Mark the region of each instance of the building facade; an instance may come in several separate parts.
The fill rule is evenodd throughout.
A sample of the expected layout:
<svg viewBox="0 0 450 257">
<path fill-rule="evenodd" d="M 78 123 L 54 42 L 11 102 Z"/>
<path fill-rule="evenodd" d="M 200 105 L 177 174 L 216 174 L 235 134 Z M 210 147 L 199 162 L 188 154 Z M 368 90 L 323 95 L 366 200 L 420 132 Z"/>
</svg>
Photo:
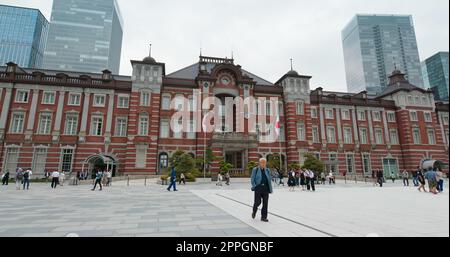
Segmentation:
<svg viewBox="0 0 450 257">
<path fill-rule="evenodd" d="M 101 164 L 113 169 L 115 174 L 158 174 L 166 171 L 170 157 L 176 150 L 182 150 L 196 157 L 202 157 L 207 146 L 217 156 L 223 157 L 233 164 L 233 173 L 242 173 L 249 162 L 281 152 L 285 169 L 292 162 L 304 163 L 304 153 L 311 153 L 323 160 L 329 170 L 342 174 L 370 174 L 372 169 L 384 169 L 385 173 L 398 172 L 403 169 L 414 170 L 422 160 L 435 159 L 448 163 L 449 130 L 449 105 L 435 102 L 432 92 L 411 85 L 398 69 L 391 75 L 389 85 L 377 98 L 372 98 L 364 91 L 356 94 L 348 93 L 327 92 L 320 88 L 310 90 L 310 76 L 300 75 L 292 69 L 273 84 L 245 70 L 232 59 L 227 59 L 201 56 L 195 64 L 170 74 L 165 73 L 165 64 L 148 57 L 141 61 L 130 61 L 134 71 L 131 77 L 114 75 L 106 69 L 102 74 L 91 74 L 42 70 L 23 69 L 12 63 L 0 69 L 0 169 L 13 171 L 18 167 L 31 167 L 36 175 L 43 174 L 45 170 L 63 170 L 67 172 L 90 171 L 97 165 Z M 220 128 L 207 132 L 178 131 L 171 129 L 170 122 L 176 110 L 189 106 L 188 115 L 193 117 L 188 127 L 201 127 L 206 113 L 200 109 L 200 118 L 193 111 L 205 105 L 207 97 L 215 97 L 219 99 L 255 96 L 264 101 L 255 108 L 247 111 L 259 113 L 264 107 L 268 114 L 276 112 L 280 122 L 280 136 L 276 142 L 264 142 L 260 140 L 261 134 L 259 129 L 248 129 L 248 118 L 233 123 L 244 125 L 244 131 Z M 277 99 L 276 107 L 263 102 L 271 98 Z M 211 172 L 218 172 L 218 163 L 214 162 L 211 167 Z M 195 92 L 199 92 L 200 100 L 196 101 Z M 258 118 L 258 124 L 266 117 L 263 111 L 263 118 Z"/>
<path fill-rule="evenodd" d="M 25 68 L 42 68 L 44 51 L 46 46 L 49 24 L 47 20 L 39 10 L 12 6 L 0 5 L 0 65 L 4 65 L 9 62 L 13 62 Z"/>
<path fill-rule="evenodd" d="M 116 0 L 59 0 L 53 2 L 50 27 L 47 46 L 45 51 L 44 64 L 44 69 L 85 72 L 100 72 L 105 69 L 111 70 L 113 74 L 119 74 L 123 31 L 123 23 L 119 8 Z"/>
<path fill-rule="evenodd" d="M 346 27 L 342 30 L 342 39 L 348 92 L 357 93 L 366 90 L 370 95 L 379 94 L 389 85 L 389 76 L 391 72 L 396 69 L 402 70 L 410 83 L 418 87 L 423 87 L 420 62 L 413 21 L 411 16 L 388 15 L 356 15 Z"/>
<path fill-rule="evenodd" d="M 436 100 L 445 101 L 449 100 L 449 52 L 439 52 L 422 62 L 422 68 L 425 85 L 433 91 Z"/>
</svg>

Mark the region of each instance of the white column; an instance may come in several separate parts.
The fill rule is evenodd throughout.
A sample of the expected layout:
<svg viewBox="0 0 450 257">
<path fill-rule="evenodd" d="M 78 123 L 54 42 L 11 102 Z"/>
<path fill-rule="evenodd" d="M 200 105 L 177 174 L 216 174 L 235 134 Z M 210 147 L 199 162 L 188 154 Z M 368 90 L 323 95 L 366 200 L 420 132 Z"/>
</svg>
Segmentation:
<svg viewBox="0 0 450 257">
<path fill-rule="evenodd" d="M 12 90 L 11 88 L 6 88 L 5 92 L 5 96 L 3 104 L 1 111 L 0 120 L 0 130 L 2 130 L 6 129 L 6 124 L 9 111 L 10 104 L 11 100 Z M 2 91 L 3 93 L 3 90 Z"/>
<path fill-rule="evenodd" d="M 334 109 L 336 110 L 336 120 L 337 124 L 338 140 L 338 144 L 341 145 L 342 145 L 343 142 L 342 137 L 342 131 L 341 124 L 340 113 L 341 109 L 339 108 Z"/>
<path fill-rule="evenodd" d="M 90 97 L 91 93 L 87 92 L 85 92 L 84 95 L 84 100 L 82 116 L 81 121 L 80 133 L 79 137 L 80 136 L 83 142 L 84 139 L 84 136 L 86 136 L 87 122 L 87 121 L 89 110 Z"/>
<path fill-rule="evenodd" d="M 372 114 L 370 110 L 367 110 L 367 116 L 369 129 L 370 137 L 370 143 L 373 144 L 374 144 L 374 134 L 372 118 Z"/>
<path fill-rule="evenodd" d="M 113 93 L 109 94 L 108 110 L 106 124 L 106 136 L 111 136 L 112 121 L 113 117 L 114 98 L 114 93 Z"/>
<path fill-rule="evenodd" d="M 327 140 L 326 135 L 325 125 L 324 116 L 324 109 L 323 107 L 319 107 L 320 123 L 321 128 L 322 144 L 325 145 L 326 145 Z"/>
<path fill-rule="evenodd" d="M 355 144 L 358 144 L 359 142 L 359 133 L 357 125 L 357 118 L 358 120 L 356 113 L 357 115 L 357 111 L 354 110 L 356 109 L 352 109 L 351 112 L 352 112 L 353 126 L 354 138 Z"/>
<path fill-rule="evenodd" d="M 385 141 L 387 145 L 390 145 L 391 143 L 390 141 L 389 130 L 387 122 L 386 112 L 384 109 L 382 112 L 381 110 L 383 124 L 384 126 L 384 131 Z"/>
<path fill-rule="evenodd" d="M 28 119 L 27 126 L 27 130 L 33 130 L 36 114 L 37 106 L 38 102 L 39 90 L 35 89 L 33 91 L 33 95 L 31 105 L 31 107 Z"/>
<path fill-rule="evenodd" d="M 64 103 L 65 101 L 65 92 L 61 91 L 59 93 L 59 97 L 57 109 L 55 120 L 54 131 L 56 132 L 60 132 L 62 119 Z"/>
</svg>

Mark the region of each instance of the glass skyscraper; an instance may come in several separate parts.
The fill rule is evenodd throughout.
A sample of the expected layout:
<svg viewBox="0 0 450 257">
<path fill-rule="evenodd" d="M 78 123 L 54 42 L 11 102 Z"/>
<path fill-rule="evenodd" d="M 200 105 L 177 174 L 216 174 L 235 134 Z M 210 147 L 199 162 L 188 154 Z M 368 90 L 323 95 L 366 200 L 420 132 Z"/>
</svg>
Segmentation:
<svg viewBox="0 0 450 257">
<path fill-rule="evenodd" d="M 47 38 L 49 25 L 47 20 L 39 10 L 12 6 L 0 5 L 0 66 L 4 65 L 9 62 L 13 62 L 24 68 L 42 68 L 44 52 Z"/>
<path fill-rule="evenodd" d="M 346 71 L 347 87 L 349 92 L 357 93 L 365 90 L 370 94 L 380 94 L 388 84 L 388 77 L 396 68 L 405 74 L 410 83 L 419 87 L 423 87 L 421 67 L 412 16 L 394 15 L 356 15 L 348 25 L 342 30 L 342 38 Z"/>
<path fill-rule="evenodd" d="M 439 52 L 422 62 L 422 66 L 424 81 L 427 86 L 432 89 L 436 100 L 449 101 L 449 52 Z"/>
<path fill-rule="evenodd" d="M 115 74 L 119 73 L 123 31 L 122 29 L 123 23 L 119 9 L 116 0 L 54 0 L 53 3 L 48 41 L 44 59 L 44 68 L 49 69 L 85 72 L 100 72 L 107 69 Z"/>
</svg>

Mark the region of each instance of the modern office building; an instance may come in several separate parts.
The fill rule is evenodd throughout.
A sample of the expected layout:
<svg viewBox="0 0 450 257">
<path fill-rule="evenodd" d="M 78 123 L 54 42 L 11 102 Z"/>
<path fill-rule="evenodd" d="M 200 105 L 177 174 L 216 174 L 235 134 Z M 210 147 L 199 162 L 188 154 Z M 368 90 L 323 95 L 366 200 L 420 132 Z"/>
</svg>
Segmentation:
<svg viewBox="0 0 450 257">
<path fill-rule="evenodd" d="M 425 85 L 433 91 L 436 100 L 447 101 L 449 100 L 449 52 L 439 52 L 422 62 L 422 68 L 424 81 Z"/>
<path fill-rule="evenodd" d="M 70 71 L 89 72 L 94 72 L 99 73 L 103 70 L 107 69 L 111 71 L 115 74 L 119 73 L 123 32 L 123 23 L 117 2 L 114 0 L 58 0 L 53 2 L 50 28 L 47 46 L 45 53 L 44 66 L 46 69 Z"/>
<path fill-rule="evenodd" d="M 342 32 L 342 39 L 344 54 L 348 92 L 356 93 L 365 90 L 370 94 L 379 94 L 388 86 L 389 76 L 392 70 L 398 69 L 405 73 L 410 83 L 418 87 L 423 88 L 422 75 L 418 50 L 412 16 L 390 15 L 356 15 Z"/>
<path fill-rule="evenodd" d="M 3 65 L 9 62 L 13 62 L 25 68 L 42 68 L 44 51 L 45 49 L 49 24 L 47 20 L 39 10 L 35 9 L 25 8 L 13 6 L 0 5 L 0 65 Z"/>
<path fill-rule="evenodd" d="M 167 75 L 164 64 L 150 57 L 131 62 L 133 70 L 132 76 L 112 75 L 109 71 L 99 74 L 28 69 L 21 69 L 12 63 L 0 69 L 0 171 L 13 171 L 18 167 L 33 167 L 33 176 L 42 176 L 45 170 L 58 170 L 67 172 L 92 171 L 97 167 L 112 169 L 115 175 L 138 174 L 147 175 L 166 174 L 170 158 L 179 150 L 198 158 L 202 158 L 208 146 L 214 155 L 232 164 L 231 176 L 244 175 L 249 161 L 257 162 L 259 158 L 281 153 L 284 171 L 293 161 L 303 165 L 306 153 L 313 154 L 323 161 L 327 169 L 339 174 L 371 176 L 372 169 L 383 169 L 388 176 L 404 169 L 412 171 L 425 160 L 439 160 L 448 165 L 449 159 L 449 103 L 435 103 L 432 91 L 412 86 L 400 71 L 394 71 L 390 77 L 389 86 L 377 97 L 370 97 L 364 92 L 356 93 L 327 92 L 321 88 L 310 89 L 310 77 L 290 70 L 274 84 L 245 70 L 232 59 L 201 56 L 192 65 Z M 240 109 L 229 108 L 232 114 L 220 117 L 236 121 L 228 127 L 213 122 L 216 128 L 201 132 L 211 106 L 208 97 L 239 99 L 250 97 L 258 98 L 260 103 Z M 279 136 L 276 142 L 263 141 L 264 132 L 257 128 L 268 127 L 273 131 L 275 121 L 268 125 L 269 114 L 279 115 Z M 189 129 L 177 131 L 173 117 L 181 110 L 185 111 L 182 121 Z M 245 114 L 258 114 L 255 129 L 250 128 L 251 117 L 244 119 Z M 219 172 L 219 160 L 211 164 L 212 173 Z"/>
</svg>

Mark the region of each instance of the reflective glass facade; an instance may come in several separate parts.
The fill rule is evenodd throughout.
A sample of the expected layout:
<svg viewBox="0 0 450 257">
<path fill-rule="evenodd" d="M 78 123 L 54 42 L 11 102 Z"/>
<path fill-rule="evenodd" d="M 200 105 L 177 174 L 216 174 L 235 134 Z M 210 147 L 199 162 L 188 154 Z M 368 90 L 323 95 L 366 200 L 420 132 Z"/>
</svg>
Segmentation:
<svg viewBox="0 0 450 257">
<path fill-rule="evenodd" d="M 398 69 L 405 73 L 410 83 L 419 87 L 423 87 L 422 75 L 418 50 L 412 18 L 411 16 L 377 15 L 358 15 L 342 30 L 342 38 L 346 71 L 347 87 L 349 92 L 357 93 L 365 90 L 370 94 L 380 94 L 388 84 L 388 77 L 396 67 Z"/>
<path fill-rule="evenodd" d="M 433 91 L 436 100 L 447 101 L 449 100 L 449 52 L 440 52 L 422 62 L 422 67 L 425 84 L 429 86 Z"/>
<path fill-rule="evenodd" d="M 47 20 L 39 10 L 19 7 L 0 5 L 0 66 L 12 61 L 22 67 L 29 68 L 42 68 L 44 51 L 47 38 L 49 25 Z"/>
<path fill-rule="evenodd" d="M 45 69 L 86 72 L 100 72 L 107 68 L 115 74 L 119 73 L 123 31 L 122 30 L 122 21 L 120 12 L 116 0 L 54 0 L 52 9 L 51 22 L 47 47 L 45 52 L 44 65 Z"/>
</svg>

